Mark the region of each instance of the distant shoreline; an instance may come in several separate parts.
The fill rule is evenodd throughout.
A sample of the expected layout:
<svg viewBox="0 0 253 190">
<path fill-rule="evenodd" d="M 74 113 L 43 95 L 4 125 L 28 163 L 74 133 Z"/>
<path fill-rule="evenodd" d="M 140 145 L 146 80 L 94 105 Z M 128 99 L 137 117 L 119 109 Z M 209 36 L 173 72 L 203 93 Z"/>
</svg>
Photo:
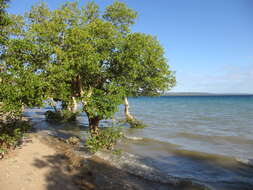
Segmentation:
<svg viewBox="0 0 253 190">
<path fill-rule="evenodd" d="M 197 93 L 193 92 L 177 92 L 179 93 L 175 92 L 176 93 L 172 92 L 170 92 L 168 93 L 163 94 L 160 96 L 253 96 L 253 94 L 247 93 L 201 93 L 195 92 Z"/>
</svg>

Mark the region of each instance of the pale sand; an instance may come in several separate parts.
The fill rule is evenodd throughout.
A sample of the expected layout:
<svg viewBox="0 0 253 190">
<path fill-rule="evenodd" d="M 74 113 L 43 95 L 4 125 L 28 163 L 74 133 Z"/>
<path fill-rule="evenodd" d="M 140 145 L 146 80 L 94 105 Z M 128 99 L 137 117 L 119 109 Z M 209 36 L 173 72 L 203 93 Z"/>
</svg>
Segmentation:
<svg viewBox="0 0 253 190">
<path fill-rule="evenodd" d="M 161 184 L 149 181 L 128 173 L 111 165 L 111 163 L 95 156 L 83 160 L 83 158 L 73 154 L 73 147 L 53 137 L 31 134 L 32 141 L 24 144 L 21 149 L 16 149 L 9 154 L 2 160 L 0 160 L 0 190 L 80 190 L 152 190 L 156 189 L 169 190 L 174 190 L 177 189 L 167 184 Z M 84 165 L 78 165 L 81 163 L 87 163 Z M 186 188 L 183 190 L 191 190 Z"/>
<path fill-rule="evenodd" d="M 10 155 L 6 158 L 0 161 L 0 190 L 71 190 L 78 190 L 79 188 L 73 183 L 71 174 L 62 163 L 61 159 L 55 149 L 43 143 L 37 138 L 33 137 L 31 142 L 26 144 L 20 149 L 16 150 Z"/>
</svg>

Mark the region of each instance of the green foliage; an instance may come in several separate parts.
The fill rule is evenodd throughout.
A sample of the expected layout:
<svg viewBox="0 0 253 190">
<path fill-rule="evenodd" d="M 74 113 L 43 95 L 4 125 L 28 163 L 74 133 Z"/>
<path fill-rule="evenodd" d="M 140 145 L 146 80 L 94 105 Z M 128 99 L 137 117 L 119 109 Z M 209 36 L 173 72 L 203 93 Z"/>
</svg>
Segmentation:
<svg viewBox="0 0 253 190">
<path fill-rule="evenodd" d="M 94 90 L 91 96 L 87 99 L 87 103 L 85 107 L 85 111 L 88 113 L 91 118 L 98 117 L 101 119 L 107 119 L 111 117 L 117 110 L 118 109 L 118 105 L 122 103 L 122 101 L 124 94 L 122 89 L 114 86 L 111 84 L 106 84 L 104 89 L 94 89 Z"/>
<path fill-rule="evenodd" d="M 27 122 L 23 121 L 16 121 L 18 120 L 8 123 L 0 123 L 0 150 L 3 153 L 7 152 L 10 148 L 17 146 L 20 142 L 25 133 L 29 131 L 31 127 Z"/>
<path fill-rule="evenodd" d="M 104 19 L 110 22 L 121 32 L 125 34 L 126 33 L 130 32 L 130 28 L 129 27 L 134 24 L 134 20 L 135 20 L 137 16 L 137 12 L 127 7 L 124 3 L 117 1 L 116 0 L 113 4 L 107 7 L 104 15 L 103 16 Z"/>
<path fill-rule="evenodd" d="M 12 17 L 12 22 L 8 26 L 8 35 L 13 37 L 6 40 L 5 46 L 7 47 L 2 53 L 0 59 L 0 100 L 1 104 L 0 109 L 0 115 L 6 114 L 11 115 L 18 118 L 25 107 L 30 107 L 39 106 L 43 105 L 43 101 L 45 97 L 45 90 L 47 87 L 47 83 L 43 80 L 39 64 L 44 63 L 47 61 L 44 51 L 41 51 L 40 45 L 34 44 L 31 40 L 24 38 L 24 36 L 21 27 L 23 26 L 21 17 Z"/>
<path fill-rule="evenodd" d="M 90 136 L 86 141 L 86 146 L 90 152 L 94 153 L 100 150 L 107 149 L 107 150 L 111 150 L 118 140 L 123 137 L 123 134 L 120 128 L 118 127 L 110 127 L 110 128 L 103 130 L 100 131 L 99 135 L 95 136 Z"/>
<path fill-rule="evenodd" d="M 132 128 L 145 128 L 146 126 L 144 123 L 136 119 L 127 119 L 126 121 L 130 126 Z"/>
<path fill-rule="evenodd" d="M 114 149 L 112 153 L 115 155 L 120 156 L 122 154 L 122 150 L 120 149 L 115 149 L 115 151 Z"/>
<path fill-rule="evenodd" d="M 88 22 L 91 22 L 98 18 L 99 18 L 99 6 L 93 2 L 88 2 L 86 6 L 87 7 L 83 7 L 83 11 L 86 19 L 87 19 Z"/>
<path fill-rule="evenodd" d="M 170 70 L 166 60 L 164 56 L 164 50 L 156 38 L 150 35 L 139 33 L 128 34 L 125 39 L 124 43 L 121 48 L 122 48 L 119 60 L 115 61 L 122 63 L 115 66 L 117 80 L 125 87 L 127 96 L 148 96 L 157 95 L 166 90 L 168 90 L 175 85 L 176 82 L 174 73 Z"/>
<path fill-rule="evenodd" d="M 7 38 L 7 33 L 8 35 L 6 28 L 10 23 L 11 21 L 8 15 L 5 10 L 7 7 L 7 3 L 10 1 L 8 0 L 0 0 L 0 54 L 3 50 L 3 44 L 4 46 Z"/>
<path fill-rule="evenodd" d="M 3 112 L 21 112 L 23 107 L 41 106 L 44 99 L 50 98 L 57 99 L 70 105 L 73 98 L 83 103 L 83 109 L 91 122 L 93 117 L 99 120 L 109 118 L 114 115 L 125 96 L 157 95 L 175 85 L 175 74 L 170 70 L 164 55 L 164 50 L 156 38 L 150 35 L 131 32 L 131 27 L 134 23 L 137 16 L 136 12 L 128 7 L 123 3 L 117 1 L 106 8 L 104 12 L 93 2 L 88 3 L 84 6 L 80 6 L 77 2 L 67 2 L 57 9 L 50 10 L 45 3 L 40 3 L 34 6 L 23 16 L 12 16 L 12 22 L 8 28 L 9 36 L 8 47 L 4 53 L 4 62 L 0 64 L 3 71 L 0 75 L 0 88 L 3 92 L 0 96 L 0 102 L 3 102 Z M 59 121 L 72 119 L 72 115 L 63 111 L 54 113 L 48 112 L 46 117 Z M 133 126 L 140 125 L 133 122 Z"/>
<path fill-rule="evenodd" d="M 0 92 L 1 90 L 0 98 L 0 102 L 3 102 L 3 104 L 0 108 L 0 113 L 11 113 L 17 116 L 21 114 L 22 109 L 26 106 L 31 107 L 36 106 L 40 106 L 43 104 L 42 99 L 43 101 L 44 89 L 44 81 L 40 80 L 38 75 L 35 75 L 29 72 L 23 71 L 16 72 L 14 71 L 10 74 L 7 72 L 11 72 L 12 69 L 8 69 L 8 71 L 0 73 L 0 75 L 2 79 L 0 82 Z M 13 74 L 16 73 L 16 75 Z"/>
<path fill-rule="evenodd" d="M 76 118 L 79 113 L 73 113 L 67 110 L 63 110 L 55 112 L 50 110 L 45 113 L 45 116 L 48 121 L 59 122 L 59 123 L 64 122 L 69 122 L 76 121 Z"/>
</svg>

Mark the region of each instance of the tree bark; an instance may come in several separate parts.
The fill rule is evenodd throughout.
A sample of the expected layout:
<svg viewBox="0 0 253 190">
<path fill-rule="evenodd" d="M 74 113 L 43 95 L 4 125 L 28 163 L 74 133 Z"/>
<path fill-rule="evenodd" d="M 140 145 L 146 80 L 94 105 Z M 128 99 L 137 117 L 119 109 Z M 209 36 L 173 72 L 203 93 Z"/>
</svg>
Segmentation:
<svg viewBox="0 0 253 190">
<path fill-rule="evenodd" d="M 82 97 L 84 92 L 83 93 L 82 83 L 80 75 L 78 75 L 72 80 L 72 84 L 73 96 L 78 97 Z"/>
<path fill-rule="evenodd" d="M 134 120 L 134 118 L 130 113 L 129 108 L 130 108 L 127 97 L 125 97 L 124 100 L 125 110 L 125 114 L 126 120 Z"/>
<path fill-rule="evenodd" d="M 75 97 L 72 97 L 72 101 L 68 106 L 68 108 L 67 108 L 70 112 L 75 113 L 77 112 L 77 103 Z"/>
<path fill-rule="evenodd" d="M 91 118 L 87 119 L 89 120 L 89 128 L 90 132 L 93 137 L 99 135 L 99 123 L 100 121 L 99 117 L 93 117 L 95 118 Z"/>
</svg>

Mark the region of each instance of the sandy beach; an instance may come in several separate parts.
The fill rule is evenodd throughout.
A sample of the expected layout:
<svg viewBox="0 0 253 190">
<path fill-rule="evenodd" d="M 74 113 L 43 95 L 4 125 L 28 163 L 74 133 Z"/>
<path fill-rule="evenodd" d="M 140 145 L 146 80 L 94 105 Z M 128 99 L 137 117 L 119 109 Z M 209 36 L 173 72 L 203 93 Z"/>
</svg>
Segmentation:
<svg viewBox="0 0 253 190">
<path fill-rule="evenodd" d="M 1 170 L 0 180 L 1 190 L 59 190 L 98 189 L 155 189 L 159 186 L 156 183 L 142 179 L 114 167 L 109 163 L 95 156 L 85 159 L 79 157 L 72 151 L 73 147 L 55 138 L 47 136 L 34 134 L 30 134 L 29 141 L 24 143 L 21 147 L 10 152 L 4 159 L 0 160 L 0 172 Z M 175 189 L 163 185 L 159 185 L 160 188 L 165 189 Z"/>
</svg>

